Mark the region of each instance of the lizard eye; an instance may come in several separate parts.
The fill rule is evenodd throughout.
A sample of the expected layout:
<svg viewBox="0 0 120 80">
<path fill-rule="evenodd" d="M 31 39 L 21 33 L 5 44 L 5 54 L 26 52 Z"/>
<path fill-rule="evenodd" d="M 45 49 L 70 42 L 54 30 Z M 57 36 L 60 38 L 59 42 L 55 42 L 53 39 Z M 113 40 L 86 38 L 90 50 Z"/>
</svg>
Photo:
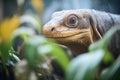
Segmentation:
<svg viewBox="0 0 120 80">
<path fill-rule="evenodd" d="M 67 18 L 67 23 L 65 24 L 69 27 L 76 27 L 78 23 L 78 17 L 76 15 L 72 14 L 73 15 L 69 15 Z"/>
</svg>

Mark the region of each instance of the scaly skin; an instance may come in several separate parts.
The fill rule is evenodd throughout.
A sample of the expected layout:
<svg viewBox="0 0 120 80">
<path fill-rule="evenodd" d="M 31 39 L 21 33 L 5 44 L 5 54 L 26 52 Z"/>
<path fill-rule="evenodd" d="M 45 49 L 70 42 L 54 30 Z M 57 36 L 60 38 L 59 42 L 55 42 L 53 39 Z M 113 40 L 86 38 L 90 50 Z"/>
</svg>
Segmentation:
<svg viewBox="0 0 120 80">
<path fill-rule="evenodd" d="M 118 24 L 120 23 L 120 16 L 104 12 L 97 11 L 93 10 L 84 9 L 80 9 L 78 10 L 67 10 L 56 12 L 52 15 L 52 19 L 47 23 L 44 25 L 43 30 L 43 34 L 46 36 L 55 40 L 59 43 L 64 45 L 70 48 L 75 55 L 77 55 L 81 53 L 87 52 L 88 50 L 89 45 L 94 42 L 98 40 L 98 39 L 102 39 L 102 37 L 113 25 Z M 120 39 L 119 37 L 119 41 L 120 43 Z M 119 48 L 120 50 L 120 47 Z"/>
</svg>

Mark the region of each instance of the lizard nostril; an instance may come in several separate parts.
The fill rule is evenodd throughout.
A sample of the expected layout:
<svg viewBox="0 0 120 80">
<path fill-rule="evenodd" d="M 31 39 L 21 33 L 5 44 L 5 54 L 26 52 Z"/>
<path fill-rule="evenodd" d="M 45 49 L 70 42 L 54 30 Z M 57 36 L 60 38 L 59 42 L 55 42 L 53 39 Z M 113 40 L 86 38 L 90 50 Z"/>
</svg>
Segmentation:
<svg viewBox="0 0 120 80">
<path fill-rule="evenodd" d="M 54 31 L 55 28 L 53 27 L 52 26 L 51 31 Z"/>
</svg>

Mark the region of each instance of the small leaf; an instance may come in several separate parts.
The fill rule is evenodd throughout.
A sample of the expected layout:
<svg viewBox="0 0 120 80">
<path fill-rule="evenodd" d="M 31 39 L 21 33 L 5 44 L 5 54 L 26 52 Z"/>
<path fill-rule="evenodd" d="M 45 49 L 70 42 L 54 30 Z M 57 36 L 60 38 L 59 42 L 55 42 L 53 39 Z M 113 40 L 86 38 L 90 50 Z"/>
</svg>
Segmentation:
<svg viewBox="0 0 120 80">
<path fill-rule="evenodd" d="M 35 69 L 35 62 L 36 58 L 35 54 L 37 53 L 36 48 L 36 46 L 34 46 L 29 43 L 25 43 L 24 47 L 24 51 L 23 51 L 26 58 L 28 62 L 28 64 L 32 71 L 33 70 Z"/>
<path fill-rule="evenodd" d="M 41 33 L 41 22 L 38 18 L 38 16 L 25 15 L 24 15 L 22 16 L 21 16 L 20 20 L 21 24 L 25 24 L 24 23 L 32 25 L 33 26 L 28 26 L 26 27 L 33 28 L 31 29 L 38 31 L 36 32 Z"/>
<path fill-rule="evenodd" d="M 100 80 L 120 80 L 120 57 L 114 62 L 116 63 L 112 63 L 114 64 L 106 70 L 105 68 L 105 72 L 103 69 L 104 73 L 103 71 L 100 77 Z"/>
<path fill-rule="evenodd" d="M 43 40 L 43 37 L 40 37 L 40 36 L 33 36 L 28 38 L 29 39 L 24 42 L 24 46 L 23 46 L 23 52 L 28 62 L 28 64 L 29 66 L 32 70 L 35 69 L 35 66 L 36 66 L 36 61 L 38 62 L 38 60 L 40 60 L 42 58 L 41 55 L 38 55 L 38 51 L 37 50 L 39 46 L 41 46 L 41 42 L 40 42 L 41 41 L 41 38 Z M 40 62 L 40 61 L 39 62 Z"/>
<path fill-rule="evenodd" d="M 113 55 L 107 50 L 103 50 L 105 51 L 104 59 L 103 57 L 103 62 L 108 63 L 113 62 L 115 60 Z"/>
<path fill-rule="evenodd" d="M 60 65 L 61 65 L 64 70 L 68 67 L 69 61 L 69 59 L 66 53 L 57 45 L 53 42 L 52 41 L 49 41 L 45 42 L 45 45 L 39 47 L 39 53 L 43 55 L 49 54 L 53 56 L 54 58 L 55 56 L 55 60 L 57 60 Z M 44 53 L 43 54 L 43 52 L 44 52 Z"/>
<path fill-rule="evenodd" d="M 20 36 L 24 39 L 26 39 L 26 37 L 34 36 L 35 35 L 35 31 L 33 29 L 25 27 L 20 27 L 22 28 L 19 28 L 14 31 L 11 39 L 13 39 L 18 36 Z"/>
<path fill-rule="evenodd" d="M 10 57 L 9 52 L 9 51 L 11 48 L 11 42 L 9 41 L 4 42 L 6 43 L 1 43 L 0 45 L 0 49 L 1 53 L 0 56 L 2 60 L 3 64 L 6 64 L 8 61 Z"/>
</svg>

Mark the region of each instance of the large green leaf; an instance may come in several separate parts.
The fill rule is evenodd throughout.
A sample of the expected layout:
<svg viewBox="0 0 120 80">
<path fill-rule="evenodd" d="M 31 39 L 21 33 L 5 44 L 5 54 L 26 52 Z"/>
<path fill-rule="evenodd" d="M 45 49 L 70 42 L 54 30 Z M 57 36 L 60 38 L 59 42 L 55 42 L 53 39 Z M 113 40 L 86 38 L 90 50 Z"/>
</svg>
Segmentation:
<svg viewBox="0 0 120 80">
<path fill-rule="evenodd" d="M 88 55 L 88 53 L 80 55 L 71 61 L 70 65 L 69 66 L 67 71 L 67 75 L 65 76 L 67 76 L 67 80 L 94 80 L 97 72 L 98 67 L 104 55 L 104 51 L 101 49 L 96 51 L 90 52 Z"/>
<path fill-rule="evenodd" d="M 90 51 L 93 51 L 101 48 L 102 49 L 104 50 L 105 54 L 103 58 L 103 62 L 105 63 L 109 63 L 112 62 L 113 64 L 111 67 L 104 70 L 102 72 L 100 79 L 103 80 L 120 80 L 119 73 L 120 75 L 120 64 L 119 60 L 120 60 L 119 58 L 118 60 L 114 62 L 113 63 L 114 59 L 113 55 L 109 52 L 107 48 L 109 47 L 107 47 L 113 35 L 113 33 L 114 35 L 116 31 L 120 30 L 120 26 L 119 28 L 120 25 L 117 25 L 115 26 L 108 31 L 105 35 L 102 40 L 100 40 L 97 42 L 91 45 L 89 48 Z"/>
</svg>

